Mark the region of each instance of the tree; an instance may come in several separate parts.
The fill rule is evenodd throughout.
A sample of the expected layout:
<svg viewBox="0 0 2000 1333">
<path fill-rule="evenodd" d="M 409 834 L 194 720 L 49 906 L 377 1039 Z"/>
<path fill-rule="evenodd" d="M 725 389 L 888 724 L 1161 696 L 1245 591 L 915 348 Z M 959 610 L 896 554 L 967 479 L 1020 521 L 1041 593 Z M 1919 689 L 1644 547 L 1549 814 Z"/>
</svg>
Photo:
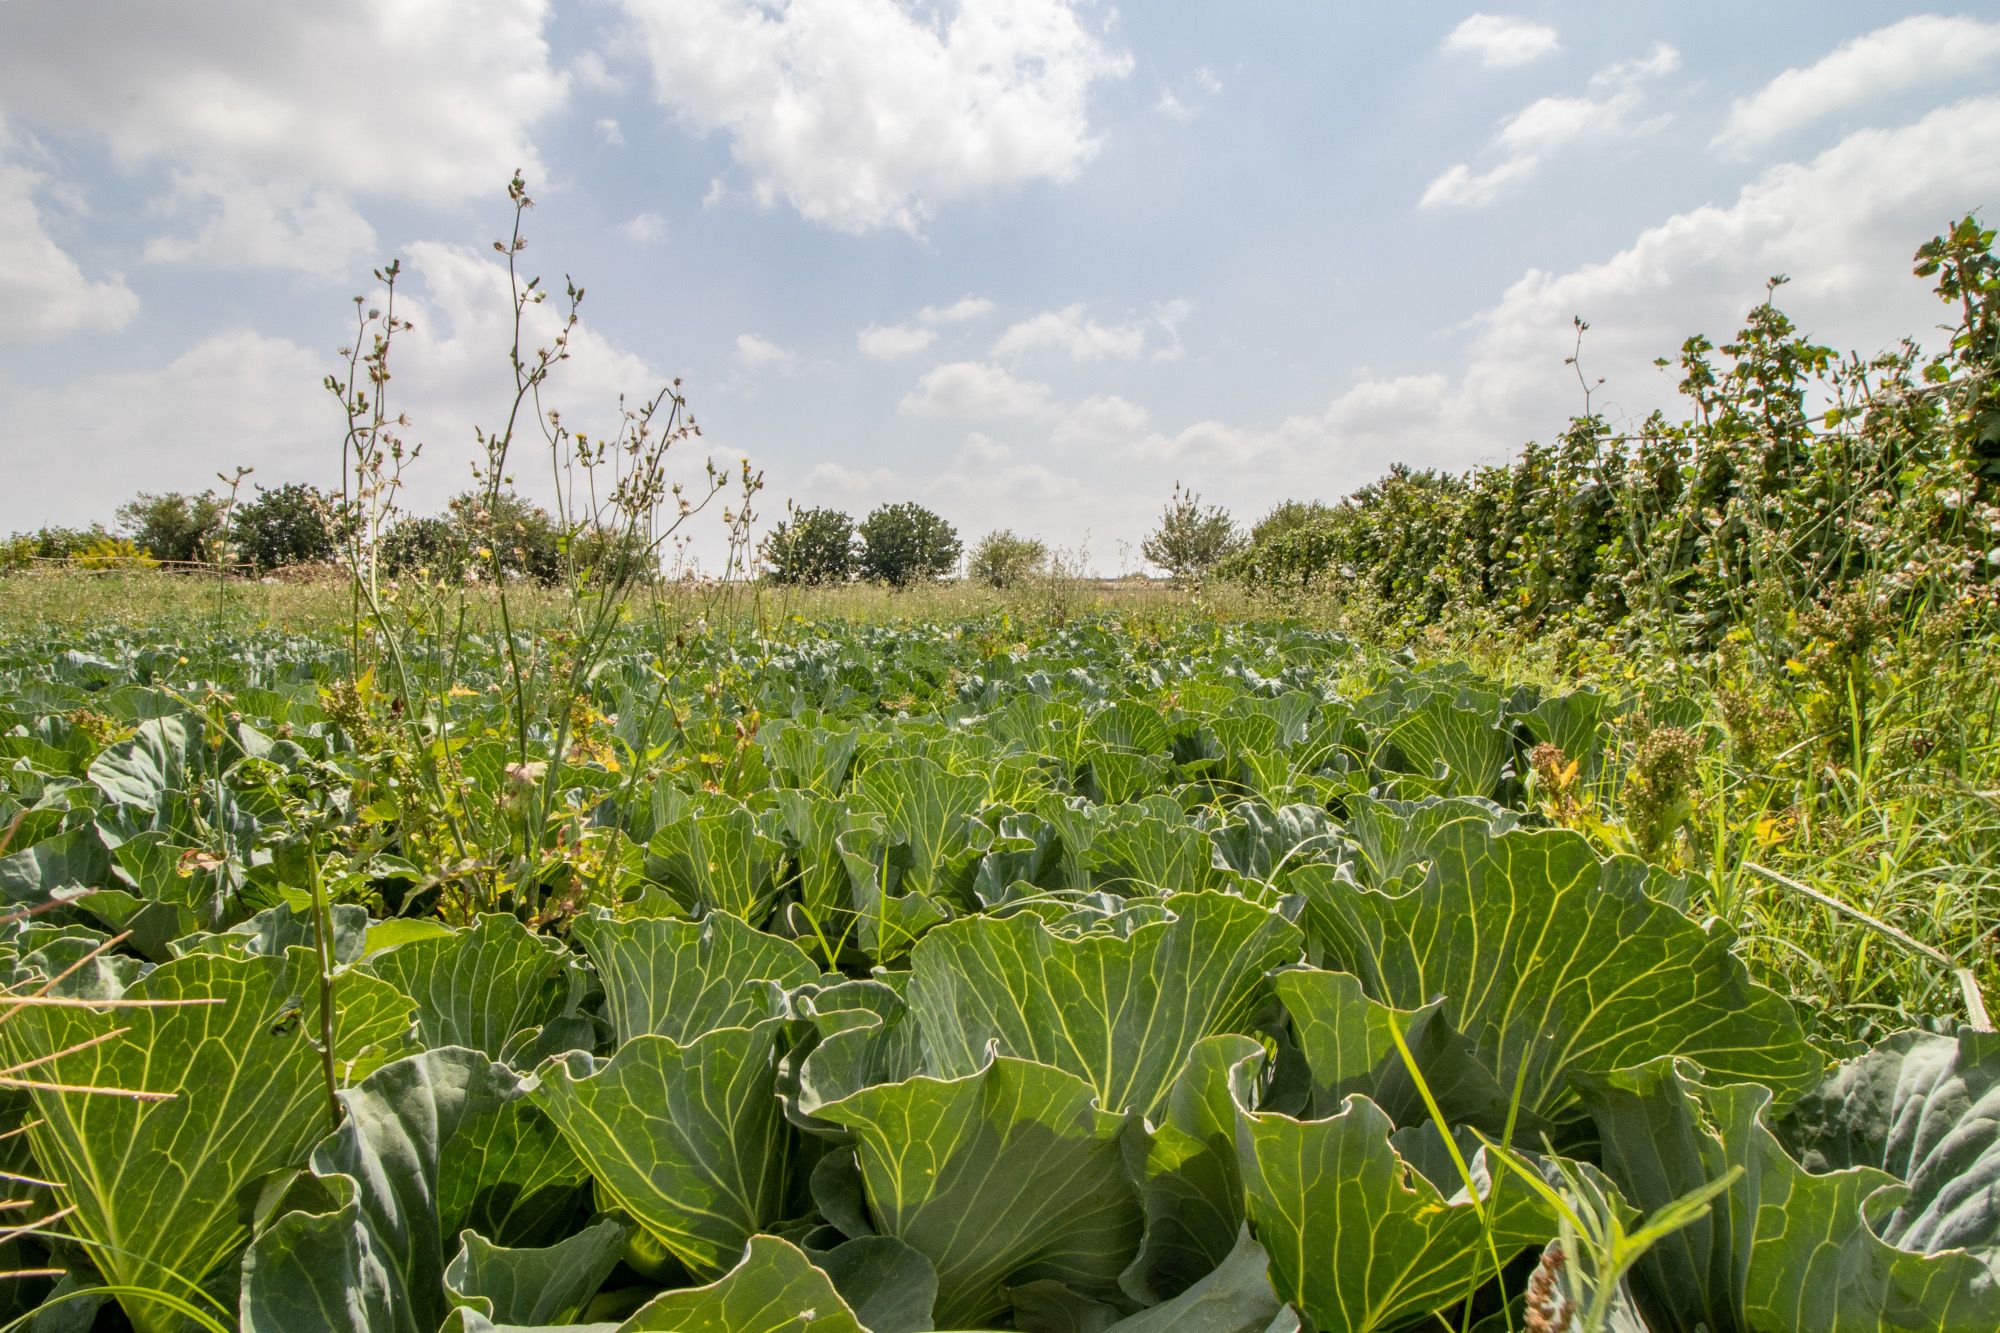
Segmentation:
<svg viewBox="0 0 2000 1333">
<path fill-rule="evenodd" d="M 1005 588 L 1017 585 L 1041 571 L 1047 562 L 1047 548 L 1039 540 L 1018 536 L 1009 529 L 990 532 L 975 546 L 969 558 L 968 566 L 971 577 L 994 588 Z"/>
<path fill-rule="evenodd" d="M 1167 571 L 1176 583 L 1197 584 L 1241 542 L 1228 512 L 1220 506 L 1202 506 L 1200 494 L 1176 484 L 1173 496 L 1164 510 L 1159 528 L 1145 538 L 1141 548 L 1144 558 Z"/>
<path fill-rule="evenodd" d="M 787 518 L 765 540 L 763 557 L 776 583 L 818 585 L 847 582 L 853 575 L 856 556 L 855 523 L 847 513 L 829 508 L 790 509 Z"/>
<path fill-rule="evenodd" d="M 206 559 L 210 542 L 219 534 L 225 515 L 225 502 L 210 491 L 191 496 L 180 492 L 141 493 L 117 510 L 117 521 L 131 536 L 136 545 L 153 558 L 165 562 L 197 563 Z"/>
<path fill-rule="evenodd" d="M 862 576 L 900 588 L 914 582 L 944 577 L 954 569 L 962 548 L 955 529 L 934 512 L 912 502 L 879 506 L 858 526 L 862 545 L 860 561 Z"/>
<path fill-rule="evenodd" d="M 313 486 L 289 482 L 276 488 L 261 489 L 255 499 L 236 508 L 231 520 L 231 538 L 241 558 L 251 563 L 260 572 L 285 567 L 333 560 L 336 554 L 336 534 L 332 518 L 332 500 Z"/>
<path fill-rule="evenodd" d="M 393 577 L 401 577 L 423 569 L 434 579 L 454 581 L 461 577 L 469 554 L 464 535 L 450 519 L 433 516 L 406 516 L 394 523 L 382 537 L 378 560 L 383 571 Z"/>
<path fill-rule="evenodd" d="M 469 567 L 491 576 L 493 553 L 497 553 L 501 572 L 523 576 L 548 586 L 562 579 L 561 535 L 553 517 L 545 510 L 509 488 L 491 496 L 485 489 L 474 489 L 453 498 L 448 507 L 470 553 Z"/>
</svg>

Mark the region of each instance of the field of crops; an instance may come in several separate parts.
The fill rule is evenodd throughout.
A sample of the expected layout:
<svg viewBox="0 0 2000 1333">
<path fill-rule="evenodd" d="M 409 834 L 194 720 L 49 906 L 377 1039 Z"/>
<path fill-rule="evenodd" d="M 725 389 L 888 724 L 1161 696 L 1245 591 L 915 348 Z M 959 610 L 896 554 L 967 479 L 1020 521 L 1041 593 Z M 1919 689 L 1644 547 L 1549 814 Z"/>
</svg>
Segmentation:
<svg viewBox="0 0 2000 1333">
<path fill-rule="evenodd" d="M 390 1333 L 531 1330 L 913 1333 L 936 1329 L 1229 1333 L 1307 1329 L 1740 1330 L 2000 1328 L 2000 1053 L 1973 973 L 1936 968 L 1866 1040 L 1785 970 L 1785 940 L 1746 940 L 1714 913 L 1714 872 L 1672 855 L 1718 733 L 1708 703 L 1650 684 L 1561 688 L 1373 650 L 1298 624 L 1234 625 L 1148 613 L 1027 626 L 996 612 L 951 623 L 691 622 L 670 641 L 642 621 L 611 633 L 587 660 L 562 631 L 433 633 L 422 660 L 393 664 L 339 633 L 250 621 L 14 625 L 0 635 L 0 890 L 12 912 L 0 937 L 0 1045 L 5 1329 Z M 576 677 L 563 709 L 528 715 L 519 683 Z"/>
</svg>

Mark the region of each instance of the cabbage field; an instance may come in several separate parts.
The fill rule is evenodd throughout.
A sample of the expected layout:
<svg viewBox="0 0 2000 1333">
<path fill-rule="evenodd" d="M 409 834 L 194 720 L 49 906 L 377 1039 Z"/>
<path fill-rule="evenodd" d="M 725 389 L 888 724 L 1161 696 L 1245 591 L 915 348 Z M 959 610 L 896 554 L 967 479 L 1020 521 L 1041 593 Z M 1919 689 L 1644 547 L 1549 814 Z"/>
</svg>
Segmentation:
<svg viewBox="0 0 2000 1333">
<path fill-rule="evenodd" d="M 1708 703 L 1655 683 L 1565 685 L 1371 648 L 1301 625 L 1101 612 L 1032 626 L 995 612 L 937 624 L 733 617 L 612 629 L 587 652 L 562 629 L 438 626 L 411 660 L 318 627 L 232 617 L 0 630 L 1 1166 L 0 1328 L 56 1331 L 920 1333 L 924 1330 L 1264 1333 L 1284 1330 L 2000 1329 L 2000 1052 L 1973 968 L 1941 967 L 1873 1027 L 1839 1019 L 1787 969 L 1785 940 L 1747 939 L 1715 910 L 1716 869 L 1687 846 L 1698 772 L 1721 743 Z"/>
</svg>

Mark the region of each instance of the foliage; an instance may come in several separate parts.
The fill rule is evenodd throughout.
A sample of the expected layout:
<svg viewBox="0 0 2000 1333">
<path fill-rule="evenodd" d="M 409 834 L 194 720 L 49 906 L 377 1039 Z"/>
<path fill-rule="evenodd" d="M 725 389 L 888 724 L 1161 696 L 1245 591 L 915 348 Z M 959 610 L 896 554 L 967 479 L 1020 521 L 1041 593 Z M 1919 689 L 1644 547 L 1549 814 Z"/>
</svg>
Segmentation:
<svg viewBox="0 0 2000 1333">
<path fill-rule="evenodd" d="M 474 557 L 473 567 L 484 571 L 497 567 L 503 576 L 522 577 L 546 586 L 555 584 L 562 576 L 564 538 L 555 519 L 547 511 L 509 488 L 494 491 L 470 490 L 457 495 L 449 502 L 448 513 L 456 531 L 456 541 Z"/>
<path fill-rule="evenodd" d="M 127 538 L 103 536 L 87 544 L 71 556 L 78 568 L 89 570 L 147 569 L 158 567 L 160 561 L 144 548 Z"/>
<path fill-rule="evenodd" d="M 955 529 L 937 514 L 913 502 L 879 505 L 857 527 L 860 546 L 858 565 L 860 576 L 896 587 L 946 577 L 955 568 L 962 548 Z"/>
<path fill-rule="evenodd" d="M 1166 571 L 1175 582 L 1184 585 L 1196 585 L 1227 558 L 1239 543 L 1239 536 L 1226 510 L 1219 506 L 1202 506 L 1200 494 L 1181 488 L 1177 482 L 1172 498 L 1164 509 L 1159 527 L 1146 537 L 1140 548 L 1145 559 Z"/>
<path fill-rule="evenodd" d="M 994 530 L 983 537 L 974 547 L 968 559 L 968 573 L 974 580 L 997 589 L 1015 587 L 1044 569 L 1048 560 L 1048 550 L 1042 541 L 1017 535 L 1010 530 Z"/>
<path fill-rule="evenodd" d="M 1515 461 L 1458 475 L 1398 466 L 1336 505 L 1276 510 L 1228 572 L 1256 587 L 1294 589 L 1310 584 L 1381 609 L 1384 618 L 1406 627 L 1480 615 L 1515 632 L 1606 636 L 1622 644 L 1651 637 L 1678 651 L 1716 651 L 1740 628 L 1777 666 L 1819 637 L 1809 617 L 1858 596 L 1888 616 L 2000 587 L 2000 281 L 1991 232 L 1969 217 L 1917 251 L 1917 268 L 1959 319 L 1946 345 L 1927 356 L 1914 341 L 1876 357 L 1841 356 L 1803 336 L 1775 304 L 1778 277 L 1736 337 L 1718 348 L 1703 335 L 1686 340 L 1673 362 L 1692 414 L 1678 422 L 1657 413 L 1622 434 L 1587 407 L 1551 445 L 1530 444 Z"/>
<path fill-rule="evenodd" d="M 772 530 L 763 544 L 762 555 L 773 581 L 783 584 L 818 585 L 845 583 L 854 575 L 857 561 L 857 540 L 853 520 L 845 512 L 829 508 L 788 509 L 787 517 Z"/>
<path fill-rule="evenodd" d="M 231 539 L 238 556 L 260 573 L 283 567 L 331 561 L 338 551 L 332 520 L 334 500 L 314 487 L 299 483 L 287 483 L 276 487 L 260 489 L 255 498 L 236 507 L 230 518 Z"/>
<path fill-rule="evenodd" d="M 227 502 L 210 491 L 194 494 L 173 492 L 141 493 L 117 509 L 117 521 L 140 548 L 159 562 L 194 563 L 209 559 L 209 546 L 221 533 L 227 518 Z"/>
<path fill-rule="evenodd" d="M 1991 1328 L 2000 1216 L 1962 1186 L 1986 1168 L 2000 1051 L 1990 1034 L 1923 1031 L 1962 1012 L 1922 969 L 1867 965 L 1878 992 L 1843 1017 L 1798 989 L 1818 975 L 1721 923 L 1733 855 L 1692 877 L 1634 857 L 1700 868 L 1727 735 L 1651 684 L 1608 692 L 1487 678 L 1461 661 L 1414 665 L 1299 626 L 1090 619 L 1030 631 L 995 619 L 947 627 L 716 622 L 688 629 L 679 672 L 656 683 L 657 626 L 614 629 L 569 735 L 534 728 L 525 765 L 513 745 L 507 652 L 489 620 L 455 621 L 454 683 L 422 705 L 459 760 L 441 807 L 378 679 L 341 681 L 345 642 L 268 625 L 218 623 L 188 661 L 120 622 L 0 636 L 6 898 L 40 910 L 0 931 L 0 978 L 97 1004 L 31 1009 L 0 1026 L 0 1068 L 55 1051 L 9 1171 L 54 1187 L 68 1239 L 20 1238 L 24 1266 L 61 1268 L 143 1330 L 179 1327 L 161 1289 L 243 1329 L 757 1328 L 755 1310 L 811 1307 L 829 1328 L 1001 1328 L 1382 1328 L 1481 1317 L 1518 1298 L 1610 1328 L 1741 1327 L 1862 1326 L 1892 1306 L 1926 1328 Z M 536 835 L 543 909 L 510 890 L 527 800 L 558 812 Z M 562 653 L 572 632 L 561 615 L 515 635 L 532 659 Z M 151 1103 L 64 1089 L 111 1085 L 164 1097 Z M 1854 1029 L 1903 1003 L 1906 1031 Z M 1994 923 L 1955 926 L 1961 953 Z"/>
</svg>

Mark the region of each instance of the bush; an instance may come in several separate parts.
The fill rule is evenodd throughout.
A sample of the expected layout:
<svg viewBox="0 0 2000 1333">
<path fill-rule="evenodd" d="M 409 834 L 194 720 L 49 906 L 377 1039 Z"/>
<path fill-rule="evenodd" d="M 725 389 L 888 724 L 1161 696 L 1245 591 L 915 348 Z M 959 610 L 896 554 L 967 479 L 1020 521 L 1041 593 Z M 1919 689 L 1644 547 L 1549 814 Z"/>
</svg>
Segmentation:
<svg viewBox="0 0 2000 1333">
<path fill-rule="evenodd" d="M 860 564 L 863 577 L 897 587 L 947 576 L 955 567 L 962 548 L 954 528 L 934 512 L 912 502 L 879 506 L 858 526 L 862 545 Z"/>
<path fill-rule="evenodd" d="M 254 500 L 238 506 L 231 518 L 231 538 L 240 559 L 247 561 L 260 573 L 285 567 L 333 560 L 337 552 L 336 532 L 332 520 L 333 500 L 312 486 L 290 483 L 260 491 Z"/>
<path fill-rule="evenodd" d="M 220 534 L 225 514 L 225 502 L 210 491 L 194 495 L 177 492 L 141 493 L 117 510 L 118 523 L 129 533 L 135 545 L 159 562 L 192 563 L 207 560 L 211 541 Z"/>
<path fill-rule="evenodd" d="M 1018 536 L 1010 530 L 997 530 L 987 534 L 973 549 L 968 562 L 968 572 L 972 578 L 993 588 L 1007 588 L 1019 585 L 1045 568 L 1048 560 L 1047 547 L 1038 540 Z"/>
<path fill-rule="evenodd" d="M 847 513 L 829 508 L 789 509 L 787 518 L 767 537 L 762 556 L 775 583 L 818 585 L 847 582 L 853 575 L 856 561 L 855 523 Z"/>
<path fill-rule="evenodd" d="M 424 569 L 433 578 L 447 581 L 461 578 L 468 553 L 464 535 L 456 525 L 446 518 L 431 516 L 411 516 L 396 522 L 383 537 L 378 557 L 381 570 L 393 577 L 401 577 Z"/>
<path fill-rule="evenodd" d="M 1219 506 L 1202 506 L 1199 494 L 1176 484 L 1173 496 L 1163 512 L 1160 527 L 1145 539 L 1140 550 L 1148 561 L 1164 569 L 1177 584 L 1198 584 L 1241 543 L 1228 511 Z"/>
<path fill-rule="evenodd" d="M 502 573 L 525 577 L 547 586 L 561 580 L 563 567 L 561 533 L 550 514 L 513 490 L 503 490 L 494 495 L 476 489 L 454 497 L 449 506 L 469 556 L 468 568 L 490 575 L 492 571 L 491 553 L 497 553 Z"/>
<path fill-rule="evenodd" d="M 1339 550 L 1341 511 L 1318 501 L 1286 500 L 1276 506 L 1253 526 L 1248 540 L 1217 567 L 1217 575 L 1273 588 L 1306 588 L 1332 569 Z"/>
</svg>

